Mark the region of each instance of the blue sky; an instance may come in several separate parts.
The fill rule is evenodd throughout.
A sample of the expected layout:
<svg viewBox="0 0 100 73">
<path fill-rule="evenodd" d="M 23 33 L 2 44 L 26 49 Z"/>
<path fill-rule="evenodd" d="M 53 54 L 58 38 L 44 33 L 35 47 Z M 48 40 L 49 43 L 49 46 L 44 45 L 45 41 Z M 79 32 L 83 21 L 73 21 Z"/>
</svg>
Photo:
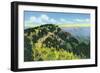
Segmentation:
<svg viewBox="0 0 100 73">
<path fill-rule="evenodd" d="M 24 16 L 25 26 L 28 27 L 26 26 L 31 26 L 35 24 L 39 25 L 44 24 L 51 24 L 49 23 L 53 24 L 57 24 L 62 25 L 60 24 L 65 24 L 68 25 L 66 24 L 70 25 L 74 24 L 72 25 L 77 24 L 82 24 L 80 25 L 85 24 L 90 24 L 90 14 L 80 13 L 68 13 L 54 12 L 43 12 L 29 11 L 24 11 Z"/>
</svg>

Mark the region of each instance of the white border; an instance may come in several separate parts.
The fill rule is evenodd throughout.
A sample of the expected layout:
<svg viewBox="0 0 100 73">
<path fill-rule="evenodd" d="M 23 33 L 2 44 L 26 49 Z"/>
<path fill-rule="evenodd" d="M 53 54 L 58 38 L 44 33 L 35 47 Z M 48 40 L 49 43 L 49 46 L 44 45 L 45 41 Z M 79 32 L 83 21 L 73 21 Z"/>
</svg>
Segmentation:
<svg viewBox="0 0 100 73">
<path fill-rule="evenodd" d="M 18 41 L 19 39 L 18 46 L 19 44 L 18 49 L 18 68 L 30 68 L 43 67 L 58 66 L 67 66 L 78 65 L 91 64 L 95 64 L 95 43 L 94 45 L 95 39 L 95 11 L 92 9 L 88 9 L 74 8 L 67 8 L 55 7 L 41 6 L 33 6 L 19 5 L 18 10 L 18 15 L 19 13 L 18 18 L 18 22 L 19 20 L 18 25 L 18 34 L 19 32 L 18 36 L 19 34 L 18 39 L 19 37 Z M 89 59 L 73 60 L 68 60 L 54 61 L 47 61 L 33 62 L 24 62 L 24 44 L 23 40 L 24 42 L 23 34 L 24 36 L 24 32 L 23 28 L 24 30 L 24 24 L 23 26 L 24 22 L 23 23 L 24 18 L 23 20 L 24 12 L 25 10 L 34 11 L 42 11 L 57 12 L 67 12 L 82 13 L 90 13 L 91 17 L 91 26 L 92 24 L 91 29 L 91 58 Z"/>
</svg>

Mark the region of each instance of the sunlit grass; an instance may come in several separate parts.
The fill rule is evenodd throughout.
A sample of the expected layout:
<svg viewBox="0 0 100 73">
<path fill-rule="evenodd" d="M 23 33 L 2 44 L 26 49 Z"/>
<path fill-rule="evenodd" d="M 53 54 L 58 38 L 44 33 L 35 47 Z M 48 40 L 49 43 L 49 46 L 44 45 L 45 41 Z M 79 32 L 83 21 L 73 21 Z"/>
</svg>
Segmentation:
<svg viewBox="0 0 100 73">
<path fill-rule="evenodd" d="M 33 60 L 36 61 L 40 61 L 53 60 L 70 60 L 81 59 L 79 57 L 72 52 L 65 51 L 64 49 L 59 48 L 59 50 L 56 50 L 56 48 L 52 48 L 43 47 L 39 48 L 33 48 L 33 53 L 34 51 L 33 56 Z"/>
</svg>

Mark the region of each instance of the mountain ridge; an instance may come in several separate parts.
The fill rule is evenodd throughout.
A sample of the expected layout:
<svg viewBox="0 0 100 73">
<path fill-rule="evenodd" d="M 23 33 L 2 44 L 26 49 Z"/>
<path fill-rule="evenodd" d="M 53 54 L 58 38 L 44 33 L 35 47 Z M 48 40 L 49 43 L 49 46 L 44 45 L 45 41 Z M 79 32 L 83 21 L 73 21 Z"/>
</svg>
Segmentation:
<svg viewBox="0 0 100 73">
<path fill-rule="evenodd" d="M 84 56 L 85 52 L 80 50 L 82 50 L 82 49 L 77 49 L 78 47 L 82 48 L 80 46 L 81 45 L 83 44 L 79 42 L 79 40 L 70 33 L 68 32 L 64 32 L 61 28 L 56 25 L 52 24 L 44 24 L 46 25 L 37 26 L 39 27 L 29 28 L 24 30 L 24 41 L 25 39 L 24 44 L 25 51 L 24 49 L 25 52 L 24 55 L 25 59 L 27 59 L 27 55 L 30 55 L 31 58 L 33 56 L 31 55 L 30 54 L 30 53 L 34 55 L 33 53 L 34 53 L 35 48 L 41 48 L 41 49 L 45 47 L 45 48 L 55 48 L 56 52 L 58 49 L 58 51 L 62 49 L 66 51 L 67 52 L 71 52 L 73 53 L 79 57 L 87 58 L 87 56 Z M 83 43 L 84 45 L 82 46 L 88 46 L 84 43 Z M 29 53 L 26 55 L 28 49 Z M 85 47 L 83 47 L 83 48 L 85 50 L 84 48 L 87 48 Z M 80 54 L 81 52 L 82 54 L 81 56 Z M 46 49 L 48 50 L 50 49 Z M 80 56 L 78 56 L 79 54 Z"/>
</svg>

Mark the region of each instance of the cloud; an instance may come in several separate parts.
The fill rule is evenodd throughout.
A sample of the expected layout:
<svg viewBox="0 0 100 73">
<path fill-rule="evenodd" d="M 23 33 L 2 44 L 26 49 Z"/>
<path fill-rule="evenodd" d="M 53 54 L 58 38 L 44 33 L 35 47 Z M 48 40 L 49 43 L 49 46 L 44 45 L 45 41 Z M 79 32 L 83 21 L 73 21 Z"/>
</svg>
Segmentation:
<svg viewBox="0 0 100 73">
<path fill-rule="evenodd" d="M 84 21 L 81 19 L 75 19 L 75 21 L 80 22 Z"/>
<path fill-rule="evenodd" d="M 33 15 L 30 19 L 30 21 L 35 21 L 37 18 L 34 16 Z"/>
<path fill-rule="evenodd" d="M 89 20 L 91 19 L 86 19 L 87 22 L 91 21 Z"/>
<path fill-rule="evenodd" d="M 75 19 L 76 22 L 83 23 L 90 23 L 90 19 L 86 18 L 88 19 Z"/>
<path fill-rule="evenodd" d="M 70 19 L 70 20 L 63 18 L 59 18 L 55 19 L 45 14 L 41 14 L 40 16 L 32 16 L 28 19 L 30 20 L 25 21 L 25 27 L 32 27 L 44 24 L 78 24 L 76 23 L 83 24 L 89 24 L 90 23 L 90 19 L 86 18 L 88 19 L 78 19 L 80 18 L 74 19 Z"/>
<path fill-rule="evenodd" d="M 67 21 L 65 19 L 61 18 L 60 21 L 61 22 L 66 23 Z"/>
<path fill-rule="evenodd" d="M 31 23 L 38 24 L 42 22 L 42 20 L 34 16 L 30 17 L 30 19 L 28 21 Z"/>
<path fill-rule="evenodd" d="M 57 24 L 59 22 L 53 18 L 51 18 L 48 16 L 44 14 L 39 17 L 39 18 L 42 22 L 42 24 Z M 40 22 L 40 24 L 41 24 L 41 23 Z"/>
<path fill-rule="evenodd" d="M 43 14 L 40 16 L 40 19 L 44 21 L 48 21 L 49 19 L 49 17 L 47 15 Z"/>
<path fill-rule="evenodd" d="M 58 21 L 52 18 L 51 17 L 50 22 L 53 24 L 57 24 L 58 22 Z"/>
<path fill-rule="evenodd" d="M 53 18 L 51 18 L 48 16 L 44 14 L 40 15 L 39 17 L 33 16 L 31 16 L 29 20 L 25 21 L 26 25 L 31 24 L 29 23 L 36 24 L 51 24 L 49 23 L 53 24 L 57 24 L 59 22 Z"/>
<path fill-rule="evenodd" d="M 73 22 L 69 20 L 63 19 L 65 18 L 60 18 L 60 23 L 63 24 L 73 24 Z"/>
</svg>

